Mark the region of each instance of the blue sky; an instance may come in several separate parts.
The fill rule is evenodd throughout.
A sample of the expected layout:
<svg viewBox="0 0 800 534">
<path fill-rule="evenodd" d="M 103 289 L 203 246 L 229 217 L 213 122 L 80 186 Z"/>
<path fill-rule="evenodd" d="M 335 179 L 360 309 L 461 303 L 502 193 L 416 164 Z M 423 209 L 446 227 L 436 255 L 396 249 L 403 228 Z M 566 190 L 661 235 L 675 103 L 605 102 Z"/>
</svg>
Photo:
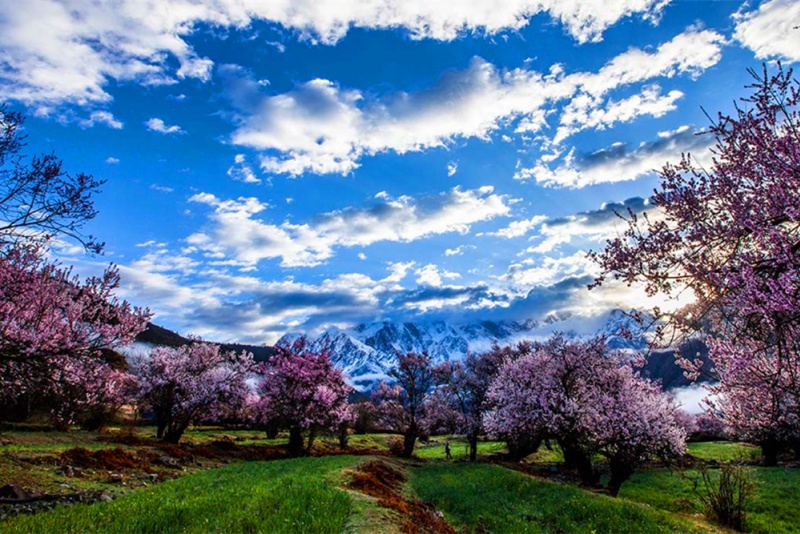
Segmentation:
<svg viewBox="0 0 800 534">
<path fill-rule="evenodd" d="M 638 289 L 612 285 L 590 292 L 585 287 L 597 270 L 584 256 L 619 229 L 614 210 L 650 210 L 646 200 L 658 181 L 653 171 L 687 151 L 707 163 L 712 138 L 697 134 L 709 125 L 704 113 L 729 112 L 750 79 L 746 69 L 800 61 L 800 3 L 788 0 L 766 2 L 635 0 L 601 2 L 508 0 L 503 2 L 327 1 L 274 2 L 161 0 L 32 0 L 4 3 L 0 16 L 0 96 L 26 115 L 30 152 L 57 152 L 71 172 L 86 172 L 108 181 L 95 201 L 100 213 L 88 229 L 107 243 L 103 257 L 87 257 L 67 243 L 56 254 L 87 275 L 114 261 L 124 277 L 120 295 L 152 310 L 159 325 L 221 341 L 273 342 L 283 333 L 382 319 L 446 318 L 450 320 L 538 318 L 559 310 L 590 316 L 610 308 L 651 304 Z"/>
</svg>

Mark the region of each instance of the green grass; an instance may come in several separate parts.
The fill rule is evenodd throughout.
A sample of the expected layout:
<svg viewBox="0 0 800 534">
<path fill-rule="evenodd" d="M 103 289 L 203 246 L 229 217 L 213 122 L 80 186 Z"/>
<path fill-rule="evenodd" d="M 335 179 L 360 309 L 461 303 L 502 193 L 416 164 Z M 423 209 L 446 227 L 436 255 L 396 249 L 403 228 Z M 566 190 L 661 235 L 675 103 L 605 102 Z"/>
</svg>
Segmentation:
<svg viewBox="0 0 800 534">
<path fill-rule="evenodd" d="M 165 532 L 340 532 L 344 530 L 352 509 L 352 497 L 334 485 L 341 469 L 358 463 L 361 459 L 343 456 L 320 458 L 306 458 L 269 462 L 252 462 L 236 464 L 187 476 L 136 492 L 111 502 L 91 505 L 77 505 L 31 516 L 22 516 L 0 523 L 0 532 L 81 533 L 85 532 L 134 533 Z"/>
<path fill-rule="evenodd" d="M 534 533 L 539 532 L 692 532 L 701 531 L 695 523 L 633 502 L 590 493 L 577 487 L 536 479 L 495 465 L 435 462 L 412 470 L 410 482 L 414 491 L 420 498 L 433 502 L 456 527 L 464 527 L 469 531 L 485 529 L 491 532 Z"/>
<path fill-rule="evenodd" d="M 770 468 L 754 468 L 757 485 L 754 499 L 747 508 L 748 516 L 748 530 L 755 532 L 781 533 L 800 532 L 800 512 L 797 507 L 800 502 L 800 469 Z M 682 477 L 680 473 L 664 470 L 653 470 L 636 474 L 624 484 L 620 492 L 620 497 L 648 504 L 654 507 L 673 512 L 701 511 L 699 502 L 692 489 L 693 485 L 691 479 L 698 475 L 695 471 L 687 471 Z"/>
<path fill-rule="evenodd" d="M 439 437 L 431 440 L 428 444 L 419 443 L 415 448 L 414 453 L 417 457 L 427 459 L 445 459 L 445 453 L 444 446 L 446 441 L 450 442 L 451 450 L 451 456 L 455 459 L 461 459 L 468 458 L 469 454 L 469 447 L 467 441 L 463 438 L 450 438 Z M 498 441 L 478 441 L 478 456 L 485 456 L 505 452 L 506 450 L 505 443 Z"/>
<path fill-rule="evenodd" d="M 708 460 L 715 460 L 721 462 L 736 460 L 757 460 L 761 458 L 760 448 L 756 446 L 744 443 L 724 442 L 693 442 L 687 444 L 687 453 L 701 459 Z"/>
</svg>

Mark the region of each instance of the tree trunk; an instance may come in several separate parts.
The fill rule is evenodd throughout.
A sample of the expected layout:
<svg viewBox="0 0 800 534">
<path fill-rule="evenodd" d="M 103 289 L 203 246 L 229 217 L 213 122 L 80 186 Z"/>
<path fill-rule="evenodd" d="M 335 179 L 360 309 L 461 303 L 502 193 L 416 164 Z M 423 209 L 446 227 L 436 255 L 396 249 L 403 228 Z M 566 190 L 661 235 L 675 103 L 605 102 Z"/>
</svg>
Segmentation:
<svg viewBox="0 0 800 534">
<path fill-rule="evenodd" d="M 314 441 L 316 436 L 317 430 L 316 426 L 312 426 L 309 431 L 308 441 L 306 449 L 306 452 L 310 452 Z"/>
<path fill-rule="evenodd" d="M 348 424 L 341 424 L 339 428 L 339 432 L 338 436 L 340 449 L 347 449 L 348 447 L 349 436 L 348 431 Z"/>
<path fill-rule="evenodd" d="M 610 464 L 611 476 L 607 486 L 610 495 L 616 497 L 623 483 L 633 474 L 634 470 L 629 464 L 621 461 L 611 459 Z"/>
<path fill-rule="evenodd" d="M 403 450 L 402 457 L 406 458 L 410 458 L 412 456 L 415 444 L 417 438 L 417 434 L 415 430 L 408 429 L 404 435 L 403 446 Z"/>
<path fill-rule="evenodd" d="M 477 450 L 478 434 L 472 434 L 468 436 L 469 450 L 469 462 L 476 462 L 477 458 Z"/>
<path fill-rule="evenodd" d="M 509 438 L 506 442 L 510 458 L 515 461 L 519 461 L 536 452 L 540 445 L 542 440 L 537 437 L 525 436 L 526 437 Z"/>
<path fill-rule="evenodd" d="M 289 429 L 289 437 L 288 452 L 290 456 L 301 456 L 304 450 L 303 447 L 303 442 L 302 429 L 294 427 Z"/>
<path fill-rule="evenodd" d="M 578 448 L 567 445 L 562 442 L 560 445 L 563 452 L 566 467 L 575 469 L 578 473 L 584 486 L 593 487 L 598 485 L 600 477 L 599 473 L 593 469 L 590 456 Z"/>
<path fill-rule="evenodd" d="M 265 430 L 267 439 L 275 439 L 278 437 L 280 426 L 276 421 L 270 421 L 266 424 L 266 428 Z"/>
<path fill-rule="evenodd" d="M 178 444 L 183 434 L 188 427 L 190 421 L 186 421 L 186 422 L 175 424 L 174 423 L 167 426 L 165 433 L 164 431 L 163 441 L 173 444 Z"/>
<path fill-rule="evenodd" d="M 780 451 L 780 445 L 778 441 L 770 439 L 761 442 L 761 447 L 764 466 L 772 467 L 778 465 L 778 454 Z"/>
</svg>

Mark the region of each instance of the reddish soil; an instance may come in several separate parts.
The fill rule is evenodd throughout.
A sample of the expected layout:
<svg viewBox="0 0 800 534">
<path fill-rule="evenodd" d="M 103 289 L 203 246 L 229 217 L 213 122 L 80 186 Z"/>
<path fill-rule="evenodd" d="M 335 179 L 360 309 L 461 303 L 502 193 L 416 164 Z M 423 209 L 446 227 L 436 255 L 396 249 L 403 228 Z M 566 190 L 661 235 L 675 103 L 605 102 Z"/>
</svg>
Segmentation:
<svg viewBox="0 0 800 534">
<path fill-rule="evenodd" d="M 150 461 L 153 459 L 151 454 L 141 452 L 135 455 L 119 447 L 111 449 L 103 449 L 92 451 L 80 447 L 76 447 L 64 451 L 60 456 L 60 461 L 61 465 L 68 465 L 74 467 L 104 469 L 110 471 L 117 471 L 121 469 L 141 469 L 147 471 L 151 471 Z"/>
<path fill-rule="evenodd" d="M 405 497 L 401 492 L 403 483 L 408 479 L 404 473 L 379 460 L 363 463 L 354 474 L 350 484 L 351 488 L 370 496 L 377 498 L 380 506 L 394 510 L 400 514 L 404 519 L 401 530 L 410 534 L 424 533 L 445 534 L 456 534 L 456 530 L 445 521 L 441 513 L 436 510 L 431 504 L 413 498 Z"/>
</svg>

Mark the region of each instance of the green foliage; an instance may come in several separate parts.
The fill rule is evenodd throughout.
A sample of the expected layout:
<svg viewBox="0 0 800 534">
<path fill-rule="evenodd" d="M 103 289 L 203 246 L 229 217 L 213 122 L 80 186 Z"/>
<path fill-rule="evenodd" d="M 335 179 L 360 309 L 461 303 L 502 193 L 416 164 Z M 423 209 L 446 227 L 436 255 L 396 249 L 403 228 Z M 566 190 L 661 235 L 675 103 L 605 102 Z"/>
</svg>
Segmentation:
<svg viewBox="0 0 800 534">
<path fill-rule="evenodd" d="M 654 510 L 623 500 L 590 493 L 583 489 L 533 478 L 495 465 L 439 462 L 425 465 L 411 472 L 411 487 L 420 498 L 434 503 L 456 527 L 464 527 L 469 531 L 511 532 L 520 533 L 547 532 L 697 532 L 699 527 L 688 521 L 673 517 L 663 511 Z"/>
<path fill-rule="evenodd" d="M 191 475 L 134 493 L 109 503 L 78 505 L 32 516 L 24 516 L 0 523 L 0 531 L 5 533 L 24 532 L 67 532 L 71 533 L 100 532 L 118 533 L 125 532 L 323 532 L 340 532 L 345 529 L 352 507 L 351 497 L 328 480 L 337 471 L 359 461 L 352 457 L 339 456 L 322 458 L 305 458 L 281 461 L 240 463 Z"/>
<path fill-rule="evenodd" d="M 758 485 L 754 491 L 754 499 L 746 506 L 748 531 L 758 533 L 794 533 L 799 532 L 797 503 L 800 502 L 800 470 L 779 468 L 755 468 L 755 477 Z M 619 497 L 644 503 L 674 513 L 690 513 L 702 511 L 702 505 L 693 490 L 692 478 L 698 476 L 697 471 L 687 471 L 683 477 L 680 473 L 664 470 L 653 470 L 634 474 L 621 491 Z"/>
</svg>

